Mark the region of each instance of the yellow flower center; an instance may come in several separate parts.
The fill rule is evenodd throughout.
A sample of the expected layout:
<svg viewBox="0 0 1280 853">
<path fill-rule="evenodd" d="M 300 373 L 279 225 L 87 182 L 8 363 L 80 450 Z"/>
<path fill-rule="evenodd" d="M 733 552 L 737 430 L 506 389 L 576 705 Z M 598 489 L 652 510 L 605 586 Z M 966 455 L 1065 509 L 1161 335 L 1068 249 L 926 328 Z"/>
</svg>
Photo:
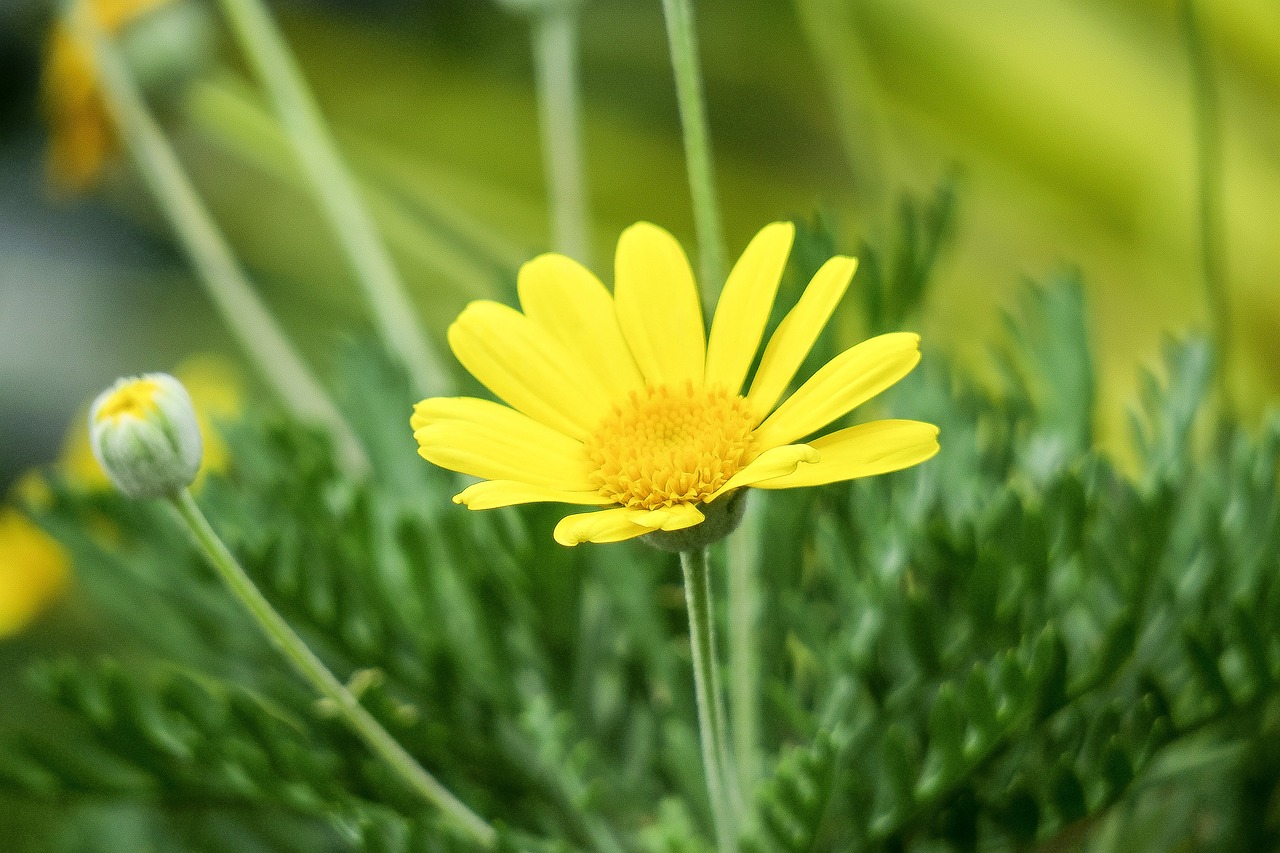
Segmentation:
<svg viewBox="0 0 1280 853">
<path fill-rule="evenodd" d="M 586 443 L 588 456 L 596 470 L 590 477 L 602 496 L 634 509 L 652 509 L 684 503 L 702 503 L 748 462 L 753 421 L 745 399 L 718 389 L 695 388 L 691 382 L 682 387 L 649 386 L 642 392 L 632 392 L 628 399 L 616 405 Z"/>
<path fill-rule="evenodd" d="M 154 408 L 154 398 L 160 389 L 158 383 L 149 378 L 140 378 L 120 386 L 103 404 L 96 414 L 96 420 L 100 422 L 109 420 L 115 421 L 124 417 L 145 418 Z"/>
</svg>

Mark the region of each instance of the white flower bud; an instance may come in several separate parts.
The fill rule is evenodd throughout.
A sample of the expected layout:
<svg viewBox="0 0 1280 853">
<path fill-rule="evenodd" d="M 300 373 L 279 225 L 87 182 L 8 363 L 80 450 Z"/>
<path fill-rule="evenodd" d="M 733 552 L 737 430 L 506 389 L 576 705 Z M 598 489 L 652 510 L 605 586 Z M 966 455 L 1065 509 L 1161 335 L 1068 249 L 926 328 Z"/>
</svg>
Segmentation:
<svg viewBox="0 0 1280 853">
<path fill-rule="evenodd" d="M 118 489 L 131 498 L 148 498 L 172 495 L 193 482 L 202 461 L 203 443 L 191 397 L 181 383 L 169 374 L 151 373 L 139 377 L 120 379 L 94 401 L 89 414 L 89 428 L 93 454 Z"/>
</svg>

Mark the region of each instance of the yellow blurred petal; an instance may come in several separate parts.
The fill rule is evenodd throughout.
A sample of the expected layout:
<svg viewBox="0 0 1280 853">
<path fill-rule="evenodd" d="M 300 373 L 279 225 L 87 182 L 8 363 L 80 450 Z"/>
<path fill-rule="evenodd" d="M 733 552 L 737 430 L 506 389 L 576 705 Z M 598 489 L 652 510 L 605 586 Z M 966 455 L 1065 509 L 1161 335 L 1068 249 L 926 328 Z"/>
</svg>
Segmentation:
<svg viewBox="0 0 1280 853">
<path fill-rule="evenodd" d="M 473 398 L 432 398 L 417 404 L 412 420 L 414 435 L 420 446 L 419 454 L 441 467 L 486 479 L 520 481 L 549 488 L 576 491 L 594 490 L 588 479 L 588 461 L 582 444 L 501 404 Z"/>
<path fill-rule="evenodd" d="M 59 544 L 24 515 L 10 508 L 2 508 L 0 512 L 0 637 L 17 633 L 33 621 L 67 586 L 70 572 L 69 559 Z"/>
<path fill-rule="evenodd" d="M 521 482 L 502 480 L 490 480 L 474 484 L 453 497 L 453 501 L 473 510 L 481 510 L 537 502 L 553 502 L 583 505 L 607 505 L 613 503 L 611 499 L 603 497 L 596 491 L 569 491 L 535 486 Z"/>
<path fill-rule="evenodd" d="M 644 381 L 624 340 L 617 319 L 613 298 L 595 275 L 573 259 L 557 254 L 544 254 L 522 265 L 518 277 L 518 293 L 524 313 L 562 344 L 577 361 L 592 373 L 611 398 L 625 398 L 630 391 L 643 389 Z"/>
<path fill-rule="evenodd" d="M 794 225 L 788 221 L 769 224 L 755 236 L 729 274 L 715 313 L 708 342 L 705 377 L 706 386 L 722 386 L 733 395 L 739 392 L 758 349 L 772 308 L 795 233 Z"/>
<path fill-rule="evenodd" d="M 920 361 L 919 336 L 913 333 L 891 333 L 878 336 L 852 347 L 826 364 L 774 412 L 753 434 L 759 446 L 766 448 L 790 443 L 824 427 L 902 379 Z"/>
<path fill-rule="evenodd" d="M 810 466 L 819 461 L 820 452 L 808 444 L 776 446 L 763 452 L 753 461 L 741 469 L 720 488 L 707 498 L 707 502 L 713 501 L 725 493 L 735 489 L 759 484 L 764 481 L 793 473 L 803 464 Z"/>
<path fill-rule="evenodd" d="M 99 25 L 109 31 L 114 31 L 128 22 L 172 1 L 173 0 L 91 0 L 89 5 L 97 14 Z"/>
<path fill-rule="evenodd" d="M 477 301 L 470 304 L 449 328 L 448 339 L 452 350 L 466 369 L 498 397 L 535 420 L 574 438 L 585 438 L 607 410 L 608 402 L 595 377 L 541 326 L 514 309 L 492 301 Z"/>
<path fill-rule="evenodd" d="M 605 543 L 624 541 L 652 532 L 651 528 L 640 525 L 631 520 L 635 511 L 624 507 L 616 508 L 567 516 L 558 523 L 553 534 L 556 541 L 562 545 L 573 546 L 586 542 Z"/>
<path fill-rule="evenodd" d="M 239 415 L 243 407 L 244 393 L 243 381 L 233 362 L 221 356 L 209 352 L 186 357 L 174 370 L 173 374 L 187 389 L 194 404 L 201 414 L 216 419 L 225 419 Z"/>
<path fill-rule="evenodd" d="M 229 360 L 215 354 L 199 354 L 185 359 L 174 371 L 174 375 L 188 391 L 196 409 L 199 426 L 204 440 L 204 450 L 200 473 L 195 485 L 198 489 L 206 472 L 225 472 L 229 461 L 229 451 L 218 427 L 219 423 L 235 419 L 242 411 L 244 391 L 240 377 L 234 366 Z"/>
<path fill-rule="evenodd" d="M 102 469 L 94 455 L 90 443 L 88 427 L 88 406 L 86 405 L 77 414 L 69 426 L 58 463 L 58 467 L 71 485 L 88 490 L 104 490 L 112 488 L 110 480 Z"/>
<path fill-rule="evenodd" d="M 759 422 L 771 412 L 813 346 L 845 292 L 857 266 L 856 258 L 834 257 L 827 261 L 815 275 L 797 303 L 782 321 L 768 343 L 747 397 Z"/>
<path fill-rule="evenodd" d="M 811 444 L 821 452 L 821 459 L 815 464 L 800 467 L 794 473 L 758 483 L 757 488 L 776 489 L 813 486 L 891 472 L 915 465 L 932 457 L 939 451 L 936 425 L 910 420 L 881 420 L 850 427 L 816 439 Z"/>
<path fill-rule="evenodd" d="M 649 383 L 682 386 L 688 381 L 699 387 L 703 381 L 706 347 L 700 302 L 688 259 L 677 241 L 666 230 L 642 221 L 626 229 L 619 238 L 615 259 L 615 303 L 620 328 L 642 374 Z"/>
</svg>

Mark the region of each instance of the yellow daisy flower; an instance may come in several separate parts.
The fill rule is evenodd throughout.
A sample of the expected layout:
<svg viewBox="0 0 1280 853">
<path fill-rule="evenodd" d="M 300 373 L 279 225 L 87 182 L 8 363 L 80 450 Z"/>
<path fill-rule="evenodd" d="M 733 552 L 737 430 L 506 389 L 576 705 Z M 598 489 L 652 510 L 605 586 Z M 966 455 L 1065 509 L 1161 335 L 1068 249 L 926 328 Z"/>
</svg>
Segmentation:
<svg viewBox="0 0 1280 853">
<path fill-rule="evenodd" d="M 893 471 L 925 461 L 938 451 L 936 426 L 908 420 L 878 420 L 805 440 L 904 377 L 920 360 L 917 334 L 888 333 L 856 345 L 834 358 L 784 401 L 782 397 L 849 284 L 857 262 L 835 256 L 822 267 L 770 339 L 746 393 L 744 385 L 760 345 L 794 236 L 791 223 L 771 223 L 753 239 L 727 279 L 708 337 L 690 264 L 677 241 L 663 229 L 643 221 L 623 231 L 616 250 L 614 295 L 589 271 L 568 257 L 547 253 L 523 265 L 517 280 L 522 312 L 489 300 L 470 303 L 447 332 L 451 348 L 463 366 L 507 405 L 474 398 L 430 398 L 416 405 L 411 421 L 420 455 L 440 467 L 483 479 L 453 498 L 474 510 L 543 501 L 609 508 L 567 516 L 553 532 L 560 544 L 619 541 L 658 532 L 687 534 L 649 539 L 671 550 L 691 550 L 730 532 L 740 514 L 739 489 L 812 486 Z"/>
<path fill-rule="evenodd" d="M 110 121 L 102 101 L 90 50 L 60 22 L 54 27 L 49 43 L 42 83 L 42 102 L 50 127 L 48 170 L 51 184 L 63 193 L 84 192 L 96 183 L 116 144 Z M 171 0 L 89 0 L 89 7 L 103 31 L 113 33 Z"/>
</svg>

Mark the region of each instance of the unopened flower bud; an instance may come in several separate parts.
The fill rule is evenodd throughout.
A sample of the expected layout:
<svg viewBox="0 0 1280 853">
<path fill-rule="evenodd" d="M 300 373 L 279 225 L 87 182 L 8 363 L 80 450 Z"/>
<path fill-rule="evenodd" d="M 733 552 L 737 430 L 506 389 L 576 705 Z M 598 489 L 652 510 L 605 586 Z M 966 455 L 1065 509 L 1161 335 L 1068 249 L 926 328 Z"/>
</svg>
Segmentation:
<svg viewBox="0 0 1280 853">
<path fill-rule="evenodd" d="M 152 373 L 138 377 L 121 379 L 96 399 L 90 410 L 89 427 L 92 449 L 99 463 L 118 489 L 131 498 L 149 498 L 171 495 L 190 485 L 194 480 L 202 460 L 203 445 L 195 411 L 189 394 L 180 382 L 168 374 Z"/>
</svg>

